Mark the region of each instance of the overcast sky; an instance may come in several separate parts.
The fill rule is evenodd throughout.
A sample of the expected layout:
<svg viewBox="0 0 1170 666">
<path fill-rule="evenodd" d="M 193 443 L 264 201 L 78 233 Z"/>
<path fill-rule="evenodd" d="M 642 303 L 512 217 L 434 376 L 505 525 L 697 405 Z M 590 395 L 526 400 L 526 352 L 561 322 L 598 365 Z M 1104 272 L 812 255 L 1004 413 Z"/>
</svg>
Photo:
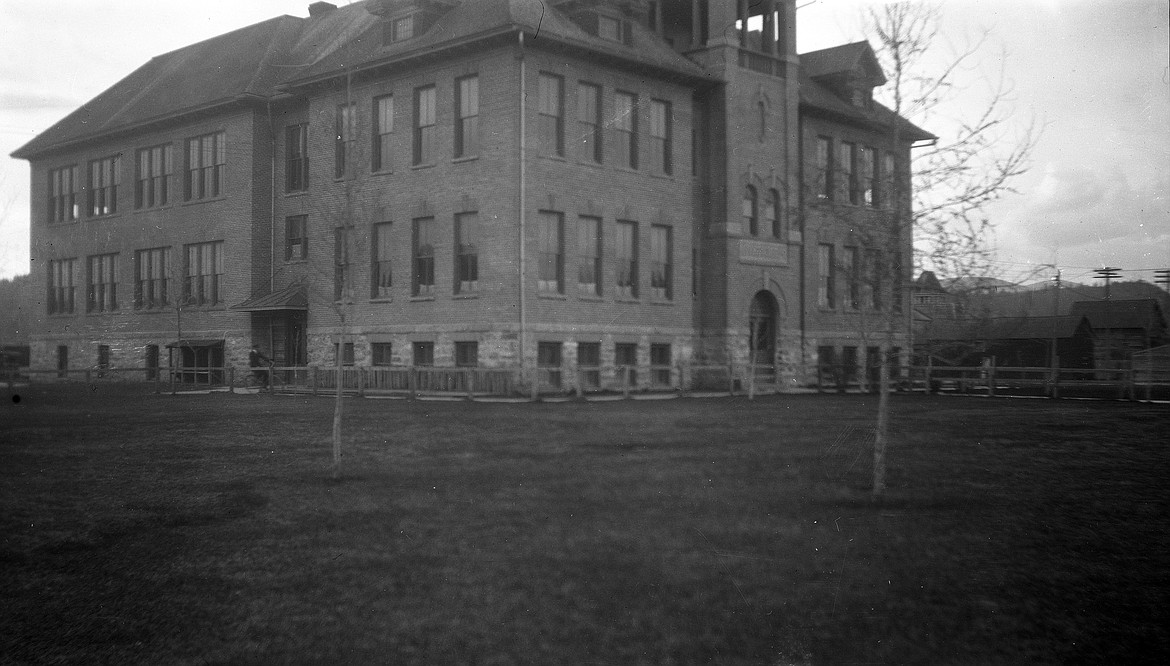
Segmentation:
<svg viewBox="0 0 1170 666">
<path fill-rule="evenodd" d="M 1107 265 L 1123 268 L 1125 278 L 1152 280 L 1152 270 L 1170 268 L 1170 0 L 950 0 L 942 3 L 945 35 L 937 54 L 944 59 L 949 46 L 990 30 L 976 69 L 967 73 L 958 102 L 943 112 L 955 119 L 975 108 L 1003 64 L 1016 93 L 1013 116 L 1021 131 L 1032 118 L 1045 126 L 1030 172 L 1016 183 L 1020 193 L 1006 198 L 989 212 L 997 227 L 998 266 L 1009 279 L 1042 264 L 1059 263 L 1066 279 L 1092 282 L 1092 269 Z M 201 0 L 197 2 L 161 2 L 157 0 L 0 0 L 0 187 L 0 279 L 28 272 L 29 165 L 7 155 L 154 56 L 282 14 L 306 17 L 308 0 Z M 798 0 L 798 50 L 808 51 L 864 38 L 859 17 L 868 0 Z M 941 117 L 931 131 L 945 133 L 948 120 Z"/>
</svg>

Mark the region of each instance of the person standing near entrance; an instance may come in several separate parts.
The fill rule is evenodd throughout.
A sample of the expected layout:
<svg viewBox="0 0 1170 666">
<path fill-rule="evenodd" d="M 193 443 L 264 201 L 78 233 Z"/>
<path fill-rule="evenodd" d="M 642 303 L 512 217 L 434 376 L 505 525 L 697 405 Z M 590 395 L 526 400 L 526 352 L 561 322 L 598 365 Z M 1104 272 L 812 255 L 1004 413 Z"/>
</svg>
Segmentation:
<svg viewBox="0 0 1170 666">
<path fill-rule="evenodd" d="M 249 363 L 253 370 L 254 377 L 265 388 L 267 389 L 272 365 L 272 361 L 261 352 L 257 345 L 253 345 L 249 355 Z M 267 370 L 257 369 L 265 366 L 268 368 Z"/>
</svg>

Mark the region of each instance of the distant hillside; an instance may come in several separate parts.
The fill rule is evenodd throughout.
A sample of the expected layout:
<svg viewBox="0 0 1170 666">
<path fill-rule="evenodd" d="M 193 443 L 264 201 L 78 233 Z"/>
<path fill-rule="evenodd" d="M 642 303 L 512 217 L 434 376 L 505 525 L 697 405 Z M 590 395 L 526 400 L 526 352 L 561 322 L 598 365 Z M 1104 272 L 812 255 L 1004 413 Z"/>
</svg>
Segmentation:
<svg viewBox="0 0 1170 666">
<path fill-rule="evenodd" d="M 32 292 L 33 283 L 29 274 L 11 279 L 0 280 L 0 345 L 29 345 L 30 330 L 34 320 L 33 312 L 36 300 Z"/>
<path fill-rule="evenodd" d="M 1051 316 L 1056 303 L 1057 289 L 1051 287 L 1020 292 L 973 295 L 966 298 L 966 311 L 977 316 Z M 1111 299 L 1119 300 L 1153 298 L 1158 300 L 1164 313 L 1170 314 L 1170 294 L 1153 284 L 1142 281 L 1114 283 L 1110 289 Z M 1105 290 L 1103 286 L 1064 285 L 1059 291 L 1059 303 L 1056 314 L 1068 315 L 1073 302 L 1104 300 Z"/>
</svg>

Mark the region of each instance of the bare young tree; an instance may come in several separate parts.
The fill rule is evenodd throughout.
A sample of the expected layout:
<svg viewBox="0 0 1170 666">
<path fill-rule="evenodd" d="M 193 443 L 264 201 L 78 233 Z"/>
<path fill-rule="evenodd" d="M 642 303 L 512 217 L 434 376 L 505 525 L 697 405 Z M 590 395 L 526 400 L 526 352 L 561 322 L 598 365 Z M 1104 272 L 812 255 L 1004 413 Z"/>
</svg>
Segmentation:
<svg viewBox="0 0 1170 666">
<path fill-rule="evenodd" d="M 932 145 L 916 149 L 912 166 L 912 218 L 915 237 L 916 268 L 933 270 L 943 277 L 991 276 L 994 272 L 994 222 L 987 216 L 986 207 L 1014 191 L 1013 182 L 1030 168 L 1030 157 L 1042 133 L 1034 120 L 1021 129 L 1016 122 L 1013 91 L 1006 75 L 1006 52 L 998 53 L 998 74 L 989 77 L 985 100 L 973 107 L 965 103 L 957 110 L 963 76 L 977 72 L 991 35 L 986 31 L 947 52 L 940 32 L 942 15 L 938 6 L 923 2 L 897 2 L 869 8 L 864 18 L 880 62 L 890 81 L 883 91 L 893 112 L 940 136 Z"/>
</svg>

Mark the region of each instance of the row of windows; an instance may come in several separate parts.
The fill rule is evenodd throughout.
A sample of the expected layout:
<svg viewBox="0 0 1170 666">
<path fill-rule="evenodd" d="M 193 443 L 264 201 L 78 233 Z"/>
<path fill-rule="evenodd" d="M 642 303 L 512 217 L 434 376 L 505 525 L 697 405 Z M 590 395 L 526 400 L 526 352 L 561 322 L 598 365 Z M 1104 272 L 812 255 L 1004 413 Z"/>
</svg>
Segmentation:
<svg viewBox="0 0 1170 666">
<path fill-rule="evenodd" d="M 885 309 L 888 283 L 895 286 L 891 302 L 893 312 L 902 312 L 900 289 L 902 282 L 901 265 L 896 256 L 891 264 L 887 262 L 882 250 L 845 246 L 840 251 L 832 244 L 818 244 L 818 307 L 825 309 L 859 310 L 864 309 L 879 311 Z M 840 276 L 842 285 L 839 290 L 838 280 Z"/>
<path fill-rule="evenodd" d="M 566 224 L 563 212 L 542 211 L 536 220 L 538 240 L 537 275 L 539 292 L 558 295 L 566 293 L 571 276 L 566 275 L 567 256 L 576 253 L 576 291 L 581 296 L 599 297 L 611 291 L 616 298 L 635 299 L 640 297 L 640 241 L 639 222 L 618 219 L 612 228 L 614 236 L 614 285 L 605 285 L 603 277 L 605 225 L 600 217 L 580 215 L 568 233 L 571 245 L 566 243 Z M 454 260 L 451 284 L 454 294 L 476 293 L 479 287 L 480 223 L 478 213 L 459 213 L 454 218 L 451 240 Z M 435 217 L 411 220 L 411 294 L 416 297 L 430 297 L 436 293 L 435 248 L 439 241 Z M 649 284 L 651 299 L 668 301 L 674 298 L 673 229 L 668 225 L 652 224 L 649 228 Z M 370 299 L 389 298 L 394 284 L 392 258 L 396 246 L 392 221 L 373 225 L 368 244 L 370 255 Z M 357 238 L 352 229 L 338 228 L 335 232 L 334 262 L 335 266 L 334 296 L 338 301 L 355 296 L 353 272 Z M 285 260 L 302 260 L 308 256 L 307 215 L 286 217 Z"/>
<path fill-rule="evenodd" d="M 576 89 L 576 130 L 573 134 L 576 157 L 585 162 L 604 163 L 606 152 L 611 152 L 613 164 L 630 169 L 648 168 L 651 172 L 668 175 L 674 172 L 673 115 L 671 102 L 658 99 L 650 99 L 647 111 L 648 128 L 642 130 L 638 95 L 629 91 L 614 90 L 613 107 L 608 117 L 603 106 L 602 86 L 579 80 Z M 538 142 L 542 154 L 566 157 L 566 98 L 564 77 L 549 73 L 540 73 L 538 81 Z M 647 134 L 646 157 L 641 156 L 641 131 Z M 609 130 L 607 141 L 605 129 Z"/>
<path fill-rule="evenodd" d="M 72 314 L 76 312 L 78 286 L 83 278 L 85 289 L 85 311 L 94 313 L 118 310 L 122 306 L 119 297 L 119 253 L 87 256 L 83 263 L 76 258 L 50 260 L 48 264 L 48 279 L 47 310 L 49 314 Z M 177 304 L 203 306 L 222 304 L 222 284 L 224 273 L 223 241 L 183 245 L 181 294 Z M 173 283 L 171 247 L 141 249 L 134 252 L 133 308 L 137 310 L 158 309 L 172 304 L 171 288 Z"/>
<path fill-rule="evenodd" d="M 113 155 L 89 161 L 84 182 L 80 178 L 78 165 L 68 165 L 48 170 L 48 222 L 66 222 L 79 219 L 83 213 L 87 217 L 101 217 L 118 213 L 119 207 L 122 161 L 121 155 Z M 217 197 L 223 193 L 226 161 L 226 133 L 219 132 L 190 138 L 185 141 L 185 167 L 183 173 L 183 196 L 186 201 Z M 134 209 L 156 208 L 171 201 L 170 184 L 174 169 L 171 144 L 163 144 L 136 150 L 134 166 Z"/>
<path fill-rule="evenodd" d="M 585 388 L 601 387 L 601 342 L 577 342 L 577 369 Z M 556 341 L 537 341 L 537 366 L 545 371 L 545 380 L 555 386 L 561 386 L 561 372 L 564 367 L 563 356 L 564 343 Z M 672 365 L 672 349 L 670 343 L 653 343 L 649 345 L 650 382 L 661 385 L 669 385 Z M 638 383 L 638 343 L 614 343 L 614 367 L 624 369 L 619 378 L 633 386 Z M 455 367 L 475 367 L 479 366 L 478 341 L 455 341 L 454 346 Z M 410 363 L 414 366 L 434 366 L 435 346 L 433 341 L 412 341 Z M 392 342 L 371 342 L 370 347 L 371 365 L 377 367 L 396 365 Z M 334 343 L 334 364 L 340 351 L 342 365 L 355 366 L 355 343 Z"/>
<path fill-rule="evenodd" d="M 629 92 L 615 91 L 613 113 L 607 120 L 603 115 L 602 86 L 579 81 L 577 91 L 577 154 L 582 161 L 604 163 L 607 146 L 604 129 L 610 129 L 614 164 L 637 170 L 642 163 L 638 95 Z M 563 157 L 566 153 L 565 94 L 563 77 L 542 73 L 539 78 L 537 123 L 540 149 L 544 154 Z M 481 149 L 479 125 L 480 105 L 478 75 L 456 78 L 454 85 L 453 159 L 476 157 Z M 416 87 L 412 93 L 411 166 L 433 165 L 437 160 L 436 85 Z M 649 102 L 647 155 L 644 160 L 652 172 L 673 174 L 673 116 L 670 102 L 654 99 Z M 391 171 L 394 163 L 395 98 L 393 94 L 374 97 L 370 117 L 370 167 L 373 172 Z M 337 106 L 335 121 L 334 174 L 338 179 L 352 174 L 358 160 L 356 104 L 349 103 Z M 305 191 L 309 184 L 308 123 L 285 128 L 286 169 L 285 188 L 287 192 Z"/>
<path fill-rule="evenodd" d="M 893 208 L 895 193 L 896 160 L 892 152 L 884 152 L 879 165 L 878 151 L 872 147 L 845 141 L 838 141 L 826 136 L 818 136 L 816 140 L 813 192 L 817 199 L 868 207 L 889 209 Z"/>
</svg>

